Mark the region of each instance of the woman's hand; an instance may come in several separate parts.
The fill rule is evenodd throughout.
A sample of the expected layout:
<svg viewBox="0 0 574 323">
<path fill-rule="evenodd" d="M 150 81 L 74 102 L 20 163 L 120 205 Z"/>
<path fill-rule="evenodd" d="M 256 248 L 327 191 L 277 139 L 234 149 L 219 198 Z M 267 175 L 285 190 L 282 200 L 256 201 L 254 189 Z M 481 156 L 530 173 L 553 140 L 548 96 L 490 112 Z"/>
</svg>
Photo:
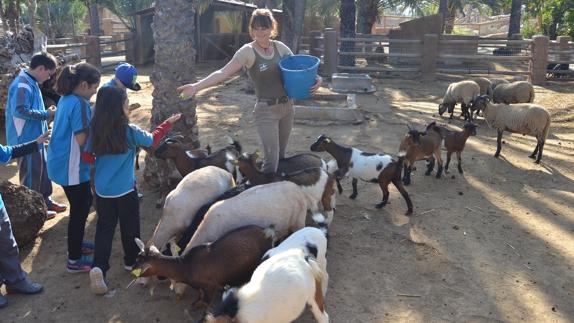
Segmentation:
<svg viewBox="0 0 574 323">
<path fill-rule="evenodd" d="M 41 144 L 45 142 L 50 139 L 51 134 L 51 130 L 48 130 L 37 138 L 36 141 L 39 144 Z"/>
<path fill-rule="evenodd" d="M 185 100 L 186 99 L 188 99 L 194 96 L 198 91 L 198 89 L 196 85 L 192 84 L 186 84 L 186 85 L 178 87 L 176 90 L 180 93 L 180 97 Z"/>
<path fill-rule="evenodd" d="M 309 88 L 310 93 L 313 93 L 318 90 L 322 83 L 322 77 L 318 75 L 317 75 L 315 83 Z"/>
<path fill-rule="evenodd" d="M 178 121 L 181 117 L 182 114 L 180 113 L 176 113 L 178 114 L 174 114 L 167 119 L 165 120 L 171 124 L 173 124 Z"/>
</svg>

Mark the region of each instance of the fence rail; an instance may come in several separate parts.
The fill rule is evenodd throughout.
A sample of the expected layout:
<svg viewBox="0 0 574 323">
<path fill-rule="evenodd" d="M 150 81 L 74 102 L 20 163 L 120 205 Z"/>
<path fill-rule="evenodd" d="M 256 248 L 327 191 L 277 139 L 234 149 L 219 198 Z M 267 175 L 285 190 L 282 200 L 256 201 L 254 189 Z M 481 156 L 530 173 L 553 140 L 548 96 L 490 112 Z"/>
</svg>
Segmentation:
<svg viewBox="0 0 574 323">
<path fill-rule="evenodd" d="M 321 58 L 321 73 L 328 76 L 339 71 L 358 72 L 373 74 L 382 73 L 404 75 L 409 72 L 413 76 L 421 75 L 433 78 L 436 74 L 501 75 L 518 75 L 527 76 L 535 84 L 543 84 L 549 78 L 572 77 L 574 72 L 568 68 L 574 61 L 574 44 L 569 37 L 561 36 L 555 41 L 550 41 L 546 36 L 536 36 L 531 39 L 522 39 L 518 36 L 511 39 L 489 39 L 485 38 L 463 39 L 454 39 L 459 36 L 441 35 L 426 35 L 421 39 L 396 39 L 381 35 L 371 36 L 359 34 L 355 37 L 339 37 L 334 29 L 327 28 L 324 32 L 316 31 L 301 39 L 301 47 L 313 55 Z M 347 63 L 351 59 L 351 66 Z"/>
</svg>

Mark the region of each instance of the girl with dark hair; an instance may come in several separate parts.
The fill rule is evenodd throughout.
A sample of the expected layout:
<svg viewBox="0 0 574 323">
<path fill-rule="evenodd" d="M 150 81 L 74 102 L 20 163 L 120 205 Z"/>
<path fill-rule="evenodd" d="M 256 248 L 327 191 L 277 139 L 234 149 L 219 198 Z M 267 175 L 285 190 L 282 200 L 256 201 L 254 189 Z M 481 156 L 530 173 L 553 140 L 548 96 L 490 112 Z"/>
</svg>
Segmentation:
<svg viewBox="0 0 574 323">
<path fill-rule="evenodd" d="M 293 101 L 286 94 L 278 63 L 281 58 L 293 54 L 291 50 L 284 43 L 271 39 L 277 36 L 277 23 L 269 9 L 255 9 L 252 14 L 249 26 L 249 32 L 253 40 L 239 49 L 227 65 L 195 83 L 183 85 L 177 89 L 183 98 L 193 97 L 198 91 L 218 84 L 229 78 L 245 67 L 254 85 L 257 98 L 253 113 L 255 123 L 264 152 L 264 159 L 262 170 L 266 173 L 273 173 L 277 171 L 277 167 L 280 159 L 284 158 L 293 123 L 294 114 Z M 318 75 L 315 84 L 310 87 L 309 92 L 315 92 L 321 84 L 322 80 Z"/>
<path fill-rule="evenodd" d="M 171 128 L 173 123 L 180 119 L 181 114 L 174 114 L 161 124 L 151 134 L 134 125 L 129 123 L 129 103 L 126 92 L 114 87 L 102 87 L 97 94 L 95 110 L 90 129 L 90 136 L 86 150 L 90 155 L 84 153 L 84 158 L 94 162 L 95 167 L 94 178 L 94 187 L 96 195 L 96 205 L 98 217 L 96 231 L 94 261 L 90 273 L 91 289 L 96 294 L 105 294 L 108 289 L 105 279 L 105 275 L 109 268 L 109 260 L 116 225 L 119 219 L 121 236 L 124 254 L 124 269 L 131 271 L 139 250 L 134 239 L 140 237 L 139 204 L 137 190 L 135 186 L 134 163 L 137 147 L 155 147 Z"/>
<path fill-rule="evenodd" d="M 85 144 L 92 114 L 89 100 L 96 92 L 100 82 L 100 73 L 97 68 L 87 63 L 81 63 L 76 65 L 69 65 L 63 68 L 56 81 L 57 92 L 62 96 L 58 103 L 53 126 L 52 137 L 48 148 L 47 169 L 50 180 L 62 186 L 70 205 L 67 240 L 68 250 L 67 271 L 71 273 L 89 272 L 92 260 L 89 254 L 93 253 L 93 244 L 83 241 L 85 225 L 92 201 L 92 196 L 89 179 L 89 165 L 81 160 L 81 152 Z"/>
</svg>

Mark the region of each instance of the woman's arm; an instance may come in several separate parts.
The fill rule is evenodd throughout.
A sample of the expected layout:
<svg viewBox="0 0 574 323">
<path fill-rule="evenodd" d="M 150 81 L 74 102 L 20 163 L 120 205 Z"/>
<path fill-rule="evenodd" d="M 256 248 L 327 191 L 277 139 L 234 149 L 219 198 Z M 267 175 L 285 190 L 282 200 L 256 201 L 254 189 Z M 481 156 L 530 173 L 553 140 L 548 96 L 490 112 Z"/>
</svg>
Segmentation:
<svg viewBox="0 0 574 323">
<path fill-rule="evenodd" d="M 201 90 L 218 84 L 229 78 L 239 71 L 243 66 L 243 64 L 234 59 L 233 59 L 224 66 L 224 67 L 219 70 L 215 71 L 205 78 L 195 83 L 191 84 L 187 84 L 183 86 L 177 88 L 177 91 L 181 93 L 180 95 L 185 99 L 193 97 L 197 92 Z"/>
</svg>

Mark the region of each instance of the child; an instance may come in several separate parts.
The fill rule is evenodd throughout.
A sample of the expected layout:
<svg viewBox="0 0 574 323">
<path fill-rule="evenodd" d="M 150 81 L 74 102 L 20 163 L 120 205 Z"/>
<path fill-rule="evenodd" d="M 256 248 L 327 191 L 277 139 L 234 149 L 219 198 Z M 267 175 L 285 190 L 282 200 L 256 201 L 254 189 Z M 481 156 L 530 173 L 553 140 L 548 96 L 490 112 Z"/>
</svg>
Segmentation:
<svg viewBox="0 0 574 323">
<path fill-rule="evenodd" d="M 43 286 L 28 279 L 26 273 L 21 269 L 17 243 L 12 232 L 11 224 L 0 194 L 0 286 L 5 283 L 7 293 L 35 294 L 43 291 Z M 43 143 L 49 139 L 50 132 L 46 132 L 33 141 L 23 144 L 11 146 L 6 146 L 0 145 L 0 162 L 4 163 L 8 161 L 12 158 L 18 158 L 30 154 L 36 153 L 39 149 L 43 149 Z M 0 308 L 7 306 L 7 300 L 4 296 L 0 295 Z"/>
<path fill-rule="evenodd" d="M 89 254 L 93 252 L 93 245 L 83 242 L 85 226 L 92 202 L 92 196 L 89 178 L 89 165 L 81 160 L 81 152 L 89 132 L 89 125 L 92 115 L 89 100 L 96 92 L 100 82 L 100 73 L 97 68 L 87 63 L 80 63 L 75 65 L 69 65 L 63 68 L 56 81 L 57 92 L 62 96 L 59 102 L 54 121 L 51 141 L 48 148 L 47 171 L 51 181 L 62 186 L 70 205 L 67 242 L 68 246 L 68 252 L 67 271 L 71 273 L 89 272 L 91 268 L 91 258 L 81 253 Z"/>
<path fill-rule="evenodd" d="M 109 266 L 108 262 L 111 252 L 113 237 L 116 225 L 119 219 L 122 242 L 124 253 L 124 269 L 131 271 L 139 250 L 133 239 L 140 236 L 139 206 L 137 191 L 135 187 L 134 164 L 135 153 L 138 146 L 149 147 L 155 147 L 171 128 L 172 124 L 180 119 L 181 114 L 173 115 L 155 129 L 151 134 L 128 122 L 129 104 L 125 91 L 112 87 L 102 87 L 97 93 L 95 112 L 91 123 L 90 134 L 87 151 L 91 153 L 95 161 L 95 169 L 94 182 L 98 217 L 96 231 L 94 261 L 90 273 L 91 289 L 96 294 L 105 294 L 108 289 L 105 279 Z"/>
<path fill-rule="evenodd" d="M 128 89 L 135 91 L 140 91 L 141 87 L 137 82 L 137 70 L 133 65 L 124 62 L 117 65 L 115 69 L 115 73 L 114 77 L 109 82 L 104 83 L 102 87 L 108 87 L 106 86 L 116 87 L 124 91 Z"/>
</svg>

